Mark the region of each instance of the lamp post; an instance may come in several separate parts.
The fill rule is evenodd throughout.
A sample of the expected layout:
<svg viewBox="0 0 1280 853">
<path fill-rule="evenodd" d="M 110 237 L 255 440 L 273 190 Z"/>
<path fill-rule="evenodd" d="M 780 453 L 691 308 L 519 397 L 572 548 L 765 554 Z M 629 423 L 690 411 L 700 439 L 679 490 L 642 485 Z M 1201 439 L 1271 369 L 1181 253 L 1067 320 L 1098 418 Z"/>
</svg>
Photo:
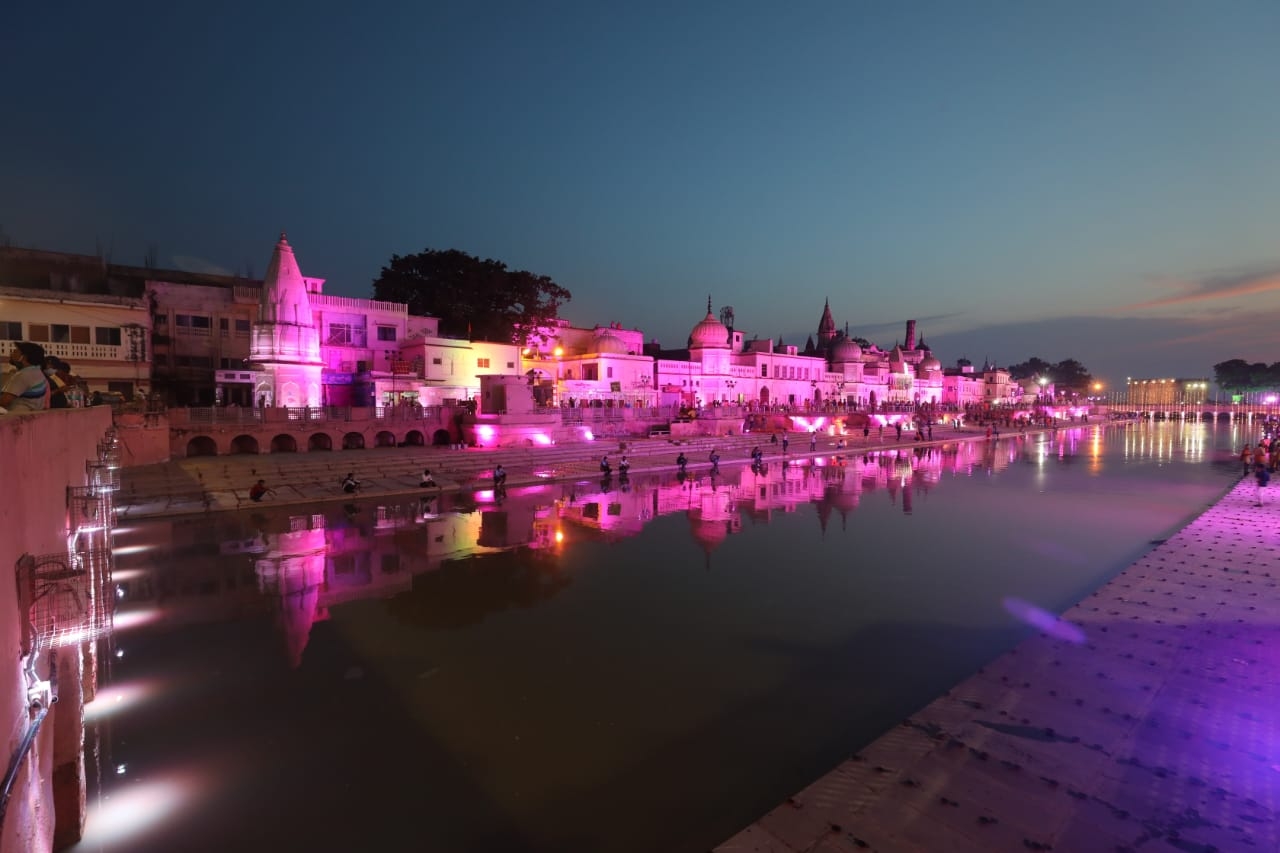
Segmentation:
<svg viewBox="0 0 1280 853">
<path fill-rule="evenodd" d="M 730 401 L 736 405 L 737 401 L 734 391 L 737 382 L 733 379 L 727 379 L 724 384 L 729 390 Z"/>
</svg>

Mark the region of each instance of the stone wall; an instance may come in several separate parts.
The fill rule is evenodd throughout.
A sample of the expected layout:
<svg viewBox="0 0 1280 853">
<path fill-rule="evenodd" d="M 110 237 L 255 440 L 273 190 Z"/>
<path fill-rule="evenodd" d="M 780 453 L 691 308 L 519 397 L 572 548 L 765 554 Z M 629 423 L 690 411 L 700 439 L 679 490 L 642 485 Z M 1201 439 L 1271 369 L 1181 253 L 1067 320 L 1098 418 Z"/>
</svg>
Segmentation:
<svg viewBox="0 0 1280 853">
<path fill-rule="evenodd" d="M 68 487 L 86 485 L 86 463 L 97 459 L 97 444 L 111 426 L 111 411 L 107 406 L 0 416 L 0 469 L 5 479 L 6 495 L 0 506 L 0 727 L 5 746 L 4 763 L 7 767 L 30 722 L 21 648 L 21 620 L 17 598 L 16 565 L 22 556 L 67 553 Z M 64 670 L 59 675 L 60 698 L 57 712 L 48 716 L 17 780 L 0 835 L 0 853 L 52 850 L 56 830 L 61 839 L 78 837 L 83 822 L 84 778 L 80 765 L 84 718 L 77 712 L 82 703 L 79 655 L 63 653 L 59 658 Z M 40 654 L 37 669 L 39 676 L 47 679 L 49 654 Z M 55 760 L 55 728 L 60 728 L 58 755 Z M 56 793 L 53 779 L 60 778 Z"/>
</svg>

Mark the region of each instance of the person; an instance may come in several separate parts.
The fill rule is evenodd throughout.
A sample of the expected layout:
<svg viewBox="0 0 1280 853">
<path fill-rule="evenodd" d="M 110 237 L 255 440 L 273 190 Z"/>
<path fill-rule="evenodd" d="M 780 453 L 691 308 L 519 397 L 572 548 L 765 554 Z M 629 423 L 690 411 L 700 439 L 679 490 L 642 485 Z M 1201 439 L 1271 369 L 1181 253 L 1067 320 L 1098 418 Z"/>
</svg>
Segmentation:
<svg viewBox="0 0 1280 853">
<path fill-rule="evenodd" d="M 817 436 L 816 429 L 810 431 L 810 452 L 816 452 Z"/>
<path fill-rule="evenodd" d="M 274 496 L 276 492 L 265 485 L 265 480 L 259 479 L 251 488 L 249 492 L 250 499 L 255 502 L 260 502 L 268 494 Z"/>
<path fill-rule="evenodd" d="M 48 381 L 50 389 L 49 408 L 68 408 L 72 407 L 71 399 L 69 393 L 74 387 L 74 379 L 71 375 L 69 365 L 56 357 L 49 355 L 43 361 L 42 370 Z"/>
<path fill-rule="evenodd" d="M 354 493 L 360 488 L 360 483 L 354 476 L 353 472 L 349 472 L 343 479 L 341 483 L 341 487 L 344 492 L 349 494 Z"/>
<path fill-rule="evenodd" d="M 1263 488 L 1267 486 L 1269 482 L 1270 476 L 1265 464 L 1259 464 L 1254 466 L 1254 473 L 1256 488 L 1257 506 L 1263 506 Z"/>
<path fill-rule="evenodd" d="M 684 453 L 682 451 L 677 455 L 676 463 L 680 472 L 685 473 L 688 461 Z"/>
<path fill-rule="evenodd" d="M 505 486 L 505 482 L 507 478 L 507 473 L 501 464 L 495 466 L 493 473 L 493 480 L 495 488 L 501 488 Z"/>
<path fill-rule="evenodd" d="M 776 433 L 771 434 L 770 443 L 774 444 L 778 444 L 778 437 Z"/>
<path fill-rule="evenodd" d="M 607 474 L 611 472 L 611 466 L 607 454 L 602 456 L 600 463 L 600 471 Z"/>
<path fill-rule="evenodd" d="M 24 341 L 15 343 L 8 359 L 16 369 L 8 378 L 0 389 L 0 412 L 26 412 L 43 410 L 47 407 L 48 381 L 42 369 L 45 358 L 44 349 L 39 344 Z"/>
<path fill-rule="evenodd" d="M 1242 474 L 1246 475 L 1250 472 L 1253 453 L 1251 444 L 1246 444 L 1240 454 L 1239 459 L 1242 465 Z"/>
<path fill-rule="evenodd" d="M 784 455 L 788 452 L 789 443 L 789 439 L 788 434 L 784 433 L 781 441 L 782 451 Z"/>
<path fill-rule="evenodd" d="M 625 454 L 621 458 L 619 464 L 619 469 L 620 475 L 626 475 L 629 470 L 630 464 Z"/>
<path fill-rule="evenodd" d="M 720 455 L 714 447 L 709 454 L 709 460 L 711 463 L 713 473 L 718 470 L 718 464 L 720 457 Z"/>
<path fill-rule="evenodd" d="M 424 488 L 436 487 L 437 485 L 431 473 L 430 469 L 424 469 L 420 486 Z"/>
</svg>

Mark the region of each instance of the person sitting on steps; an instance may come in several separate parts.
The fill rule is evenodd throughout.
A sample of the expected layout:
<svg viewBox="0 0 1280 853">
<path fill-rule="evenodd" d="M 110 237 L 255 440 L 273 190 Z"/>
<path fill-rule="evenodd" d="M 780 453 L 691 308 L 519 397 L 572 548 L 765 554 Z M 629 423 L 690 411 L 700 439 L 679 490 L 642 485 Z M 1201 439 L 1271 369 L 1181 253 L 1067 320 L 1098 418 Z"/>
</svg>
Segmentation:
<svg viewBox="0 0 1280 853">
<path fill-rule="evenodd" d="M 432 475 L 430 469 L 424 469 L 421 482 L 419 487 L 426 488 L 436 487 L 437 484 Z"/>
<path fill-rule="evenodd" d="M 249 496 L 252 501 L 259 502 L 268 494 L 275 496 L 275 491 L 265 486 L 265 480 L 259 478 L 249 491 Z"/>
<path fill-rule="evenodd" d="M 349 472 L 341 482 L 342 492 L 350 494 L 357 492 L 360 487 L 360 482 L 354 476 L 354 472 Z"/>
<path fill-rule="evenodd" d="M 505 486 L 505 482 L 507 478 L 507 474 L 501 463 L 495 466 L 493 473 L 493 481 L 495 488 L 501 488 Z"/>
</svg>

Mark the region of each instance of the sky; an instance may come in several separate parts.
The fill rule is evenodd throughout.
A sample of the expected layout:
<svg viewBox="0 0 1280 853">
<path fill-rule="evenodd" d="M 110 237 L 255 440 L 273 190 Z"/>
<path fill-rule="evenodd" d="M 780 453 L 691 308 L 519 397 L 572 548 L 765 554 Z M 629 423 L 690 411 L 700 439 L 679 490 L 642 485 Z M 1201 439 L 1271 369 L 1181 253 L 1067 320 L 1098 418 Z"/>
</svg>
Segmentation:
<svg viewBox="0 0 1280 853">
<path fill-rule="evenodd" d="M 366 297 L 391 255 L 453 248 L 552 278 L 574 295 L 560 314 L 579 326 L 619 322 L 668 347 L 682 347 L 707 305 L 730 306 L 746 334 L 803 346 L 829 298 L 837 324 L 886 348 L 902 340 L 907 318 L 944 364 L 1076 359 L 1110 386 L 1131 377 L 1212 377 L 1212 365 L 1229 358 L 1279 362 L 1280 296 L 1280 4 L 1272 2 L 855 2 L 393 2 L 143 3 L 25 3 L 7 11 L 0 37 L 5 123 L 0 135 L 0 238 L 13 245 L 92 254 L 100 247 L 117 263 L 138 264 L 153 246 L 163 267 L 263 274 L 279 232 L 287 231 L 304 274 L 326 278 L 325 293 Z"/>
</svg>

